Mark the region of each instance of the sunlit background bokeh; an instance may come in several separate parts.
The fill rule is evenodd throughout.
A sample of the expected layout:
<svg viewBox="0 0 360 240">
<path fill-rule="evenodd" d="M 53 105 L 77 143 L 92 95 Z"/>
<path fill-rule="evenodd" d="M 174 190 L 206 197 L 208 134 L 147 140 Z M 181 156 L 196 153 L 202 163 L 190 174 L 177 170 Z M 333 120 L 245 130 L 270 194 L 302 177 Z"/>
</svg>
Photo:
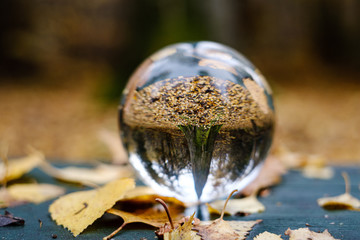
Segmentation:
<svg viewBox="0 0 360 240">
<path fill-rule="evenodd" d="M 26 146 L 30 145 L 44 152 L 49 159 L 79 161 L 104 160 L 112 158 L 110 152 L 100 137 L 102 129 L 117 132 L 117 106 L 123 88 L 129 76 L 144 59 L 158 49 L 175 42 L 205 40 L 216 41 L 233 47 L 249 58 L 263 73 L 273 88 L 277 114 L 277 125 L 275 145 L 284 145 L 293 151 L 321 154 L 334 163 L 359 163 L 360 156 L 360 2 L 356 0 L 277 0 L 273 1 L 257 0 L 91 0 L 84 1 L 75 0 L 1 0 L 0 8 L 0 138 L 10 144 L 9 155 L 16 156 L 24 154 Z"/>
</svg>

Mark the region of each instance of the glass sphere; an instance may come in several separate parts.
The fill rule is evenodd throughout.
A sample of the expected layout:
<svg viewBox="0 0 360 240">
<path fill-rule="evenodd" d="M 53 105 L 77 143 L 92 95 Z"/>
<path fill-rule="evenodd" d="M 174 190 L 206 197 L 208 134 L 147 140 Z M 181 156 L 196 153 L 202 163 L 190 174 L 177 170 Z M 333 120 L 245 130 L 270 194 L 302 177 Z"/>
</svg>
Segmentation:
<svg viewBox="0 0 360 240">
<path fill-rule="evenodd" d="M 119 121 L 122 140 L 129 154 L 129 160 L 141 179 L 160 194 L 173 196 L 185 202 L 206 202 L 228 195 L 232 190 L 244 188 L 257 174 L 267 154 L 272 141 L 274 125 L 274 109 L 270 88 L 262 75 L 244 56 L 229 47 L 213 42 L 202 41 L 191 43 L 180 43 L 168 46 L 160 50 L 145 60 L 132 75 L 124 91 L 119 110 Z"/>
</svg>

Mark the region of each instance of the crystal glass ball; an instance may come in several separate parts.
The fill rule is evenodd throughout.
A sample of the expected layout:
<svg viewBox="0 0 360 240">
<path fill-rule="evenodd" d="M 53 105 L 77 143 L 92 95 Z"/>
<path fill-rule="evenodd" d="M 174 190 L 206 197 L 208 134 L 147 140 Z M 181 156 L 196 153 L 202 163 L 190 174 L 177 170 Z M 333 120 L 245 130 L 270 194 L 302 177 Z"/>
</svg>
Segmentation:
<svg viewBox="0 0 360 240">
<path fill-rule="evenodd" d="M 270 88 L 261 73 L 249 60 L 233 49 L 218 43 L 204 41 L 188 43 L 180 43 L 168 46 L 158 51 L 145 60 L 137 69 L 130 78 L 124 91 L 119 109 L 119 118 L 120 132 L 124 145 L 128 152 L 130 162 L 142 180 L 162 195 L 174 196 L 185 202 L 206 202 L 226 196 L 234 189 L 242 189 L 256 176 L 267 154 L 273 138 L 274 120 L 274 107 Z"/>
</svg>

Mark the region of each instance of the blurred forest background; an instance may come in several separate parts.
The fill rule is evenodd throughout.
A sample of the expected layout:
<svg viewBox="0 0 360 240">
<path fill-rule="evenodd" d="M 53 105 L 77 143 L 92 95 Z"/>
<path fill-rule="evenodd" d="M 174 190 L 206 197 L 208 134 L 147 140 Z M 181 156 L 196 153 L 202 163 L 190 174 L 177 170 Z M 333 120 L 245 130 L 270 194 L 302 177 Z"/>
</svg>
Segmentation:
<svg viewBox="0 0 360 240">
<path fill-rule="evenodd" d="M 181 41 L 211 40 L 226 44 L 242 52 L 261 70 L 273 88 L 278 117 L 275 144 L 283 144 L 293 151 L 325 155 L 333 163 L 360 163 L 360 0 L 273 0 L 172 0 L 61 0 L 1 0 L 0 5 L 0 139 L 8 141 L 10 145 L 9 156 L 23 155 L 28 144 L 44 152 L 46 156 L 53 159 L 78 160 L 110 159 L 110 153 L 98 134 L 103 128 L 117 133 L 117 107 L 123 87 L 131 73 L 146 57 L 163 46 Z"/>
</svg>

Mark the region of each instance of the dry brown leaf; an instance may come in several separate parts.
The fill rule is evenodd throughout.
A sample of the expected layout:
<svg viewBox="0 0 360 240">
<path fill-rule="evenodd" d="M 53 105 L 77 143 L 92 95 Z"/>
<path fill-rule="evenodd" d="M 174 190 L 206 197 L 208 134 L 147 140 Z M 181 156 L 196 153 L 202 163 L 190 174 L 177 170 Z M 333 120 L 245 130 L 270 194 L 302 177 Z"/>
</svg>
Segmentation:
<svg viewBox="0 0 360 240">
<path fill-rule="evenodd" d="M 20 158 L 14 159 L 9 160 L 6 167 L 2 161 L 0 164 L 0 182 L 6 182 L 17 179 L 24 175 L 25 173 L 29 172 L 34 168 L 44 161 L 44 156 L 41 152 L 36 150 L 32 150 L 28 156 Z"/>
<path fill-rule="evenodd" d="M 198 233 L 192 230 L 193 226 L 193 223 L 195 212 L 189 219 L 185 220 L 184 224 L 173 230 L 164 234 L 164 240 L 201 240 L 201 237 L 196 234 Z"/>
<path fill-rule="evenodd" d="M 153 197 L 158 195 L 149 195 L 148 194 L 149 198 L 144 198 L 147 196 L 141 196 L 140 199 L 134 198 L 119 201 L 115 208 L 109 209 L 107 212 L 121 217 L 124 221 L 120 227 L 107 237 L 103 239 L 108 239 L 116 234 L 124 227 L 128 224 L 138 222 L 150 225 L 151 226 L 158 227 L 160 228 L 164 223 L 168 221 L 168 217 L 166 213 L 163 209 L 158 203 Z M 183 217 L 183 213 L 185 209 L 183 203 L 179 205 L 176 201 L 174 202 L 169 202 L 169 210 L 171 213 L 175 222 L 180 222 Z"/>
<path fill-rule="evenodd" d="M 12 198 L 18 201 L 30 202 L 35 203 L 40 203 L 59 196 L 64 194 L 66 190 L 62 187 L 54 185 L 48 184 L 44 184 L 30 183 L 28 184 L 15 184 L 8 187 L 7 189 L 11 197 Z"/>
<path fill-rule="evenodd" d="M 123 178 L 132 177 L 133 173 L 132 169 L 128 166 L 120 166 L 103 164 L 99 164 L 97 167 L 93 168 L 70 167 L 62 168 L 57 168 L 48 163 L 44 162 L 41 167 L 48 174 L 59 180 L 67 182 L 80 183 L 84 185 L 88 185 L 92 186 L 95 184 L 104 184 L 108 182 L 112 181 L 116 179 Z"/>
<path fill-rule="evenodd" d="M 198 232 L 198 234 L 202 239 L 209 240 L 221 240 L 225 239 L 234 240 L 238 240 L 245 239 L 247 234 L 251 230 L 253 226 L 262 220 L 250 221 L 224 221 L 223 218 L 226 206 L 231 196 L 237 190 L 234 190 L 229 196 L 225 202 L 220 218 L 210 222 L 202 222 L 198 225 L 194 226 L 194 230 Z"/>
<path fill-rule="evenodd" d="M 6 211 L 5 210 L 5 214 L 3 215 L 0 214 L 0 227 L 11 226 L 23 226 L 25 224 L 25 220 L 21 218 L 13 216 L 10 212 Z"/>
<path fill-rule="evenodd" d="M 254 194 L 252 195 L 244 198 L 238 199 L 230 199 L 227 204 L 225 212 L 226 213 L 231 215 L 235 215 L 239 213 L 243 213 L 247 214 L 256 213 L 265 211 L 265 206 L 259 201 L 258 200 Z M 211 203 L 212 204 L 207 204 L 209 212 L 212 213 L 221 214 L 221 212 L 225 203 L 225 200 L 218 200 Z"/>
<path fill-rule="evenodd" d="M 273 156 L 269 156 L 266 160 L 262 169 L 261 169 L 259 174 L 253 182 L 252 182 L 246 187 L 241 191 L 241 193 L 247 196 L 251 195 L 258 192 L 260 190 L 258 189 L 269 187 L 278 184 L 281 180 L 281 176 L 286 173 L 287 170 L 285 166 L 277 157 Z"/>
<path fill-rule="evenodd" d="M 354 197 L 350 194 L 350 185 L 347 173 L 343 173 L 343 175 L 345 182 L 345 193 L 338 196 L 321 198 L 317 200 L 318 204 L 322 207 L 329 210 L 353 210 L 360 211 L 360 200 Z"/>
<path fill-rule="evenodd" d="M 277 235 L 266 231 L 258 235 L 253 239 L 255 240 L 282 240 L 281 235 Z"/>
<path fill-rule="evenodd" d="M 326 229 L 324 232 L 320 233 L 314 232 L 310 230 L 307 228 L 300 228 L 295 230 L 291 230 L 290 227 L 287 231 L 286 229 L 285 235 L 289 235 L 290 236 L 289 240 L 307 239 L 318 240 L 337 240 L 339 239 L 335 239 Z"/>
<path fill-rule="evenodd" d="M 128 212 L 123 210 L 115 209 L 113 208 L 108 210 L 107 212 L 121 217 L 124 221 L 123 227 L 128 224 L 138 222 L 147 224 L 155 227 L 159 227 L 163 225 L 164 223 L 168 221 L 167 215 L 166 215 L 165 211 L 160 210 L 158 207 L 152 207 L 154 208 L 140 209 L 138 211 L 132 212 Z M 176 221 L 180 221 L 183 217 L 183 213 L 184 209 L 180 208 L 170 208 L 170 210 L 175 220 Z"/>
<path fill-rule="evenodd" d="M 52 218 L 57 224 L 69 229 L 73 233 L 74 237 L 78 235 L 97 219 L 103 215 L 105 211 L 111 208 L 119 200 L 124 196 L 125 192 L 135 187 L 134 179 L 120 179 L 111 182 L 100 188 L 92 190 L 71 193 L 60 198 L 50 205 L 49 210 Z"/>
</svg>

